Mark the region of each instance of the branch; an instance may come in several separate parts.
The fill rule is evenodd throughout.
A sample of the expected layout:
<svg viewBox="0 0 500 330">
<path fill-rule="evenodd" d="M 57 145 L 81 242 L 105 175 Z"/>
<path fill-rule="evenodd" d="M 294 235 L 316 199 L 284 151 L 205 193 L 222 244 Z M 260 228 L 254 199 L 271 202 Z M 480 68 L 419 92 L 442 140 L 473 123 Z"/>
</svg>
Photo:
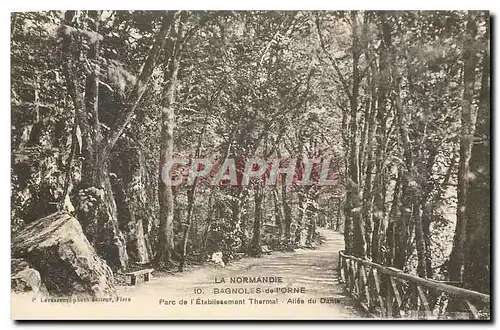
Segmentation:
<svg viewBox="0 0 500 330">
<path fill-rule="evenodd" d="M 75 15 L 75 11 L 66 11 L 63 21 L 59 30 L 59 32 L 62 37 L 62 54 L 66 57 L 62 60 L 63 64 L 63 73 L 65 77 L 67 91 L 73 103 L 75 111 L 75 125 L 80 126 L 82 131 L 85 132 L 83 138 L 86 144 L 90 145 L 90 140 L 88 134 L 86 134 L 89 130 L 87 121 L 85 120 L 84 107 L 85 107 L 83 98 L 81 96 L 81 92 L 78 83 L 78 78 L 76 74 L 77 70 L 74 66 L 74 58 L 78 58 L 79 54 L 72 54 L 71 47 L 73 39 L 70 34 L 65 33 L 65 26 L 70 26 Z"/>
<path fill-rule="evenodd" d="M 267 158 L 271 156 L 274 152 L 278 146 L 285 132 L 289 127 L 286 121 L 282 121 L 274 118 L 272 122 L 280 122 L 281 124 L 280 129 L 277 136 L 271 149 L 264 157 Z M 298 102 L 290 108 L 293 109 L 298 109 L 306 100 L 308 94 L 310 90 L 310 83 L 316 69 L 312 68 L 309 72 L 306 85 L 306 89 L 299 98 Z M 301 114 L 297 111 L 295 111 L 292 116 L 290 122 L 294 121 L 300 116 L 305 114 L 303 113 Z M 290 104 L 286 103 L 282 108 L 282 110 L 286 110 L 286 108 Z M 270 127 L 269 125 L 266 129 L 266 134 L 269 133 Z M 279 110 L 276 114 L 276 116 L 280 116 L 282 114 Z M 296 87 L 298 93 L 298 89 L 300 86 L 300 82 Z M 293 94 L 297 94 L 294 91 Z"/>
<path fill-rule="evenodd" d="M 266 46 L 264 48 L 259 62 L 261 66 L 262 65 L 264 61 L 264 59 L 266 55 L 269 51 L 273 42 L 274 42 L 280 33 L 280 29 L 283 25 L 287 19 L 286 16 L 285 18 L 280 24 L 280 26 L 273 36 L 268 42 Z M 294 26 L 296 17 L 297 17 L 298 13 L 298 12 L 292 16 L 291 21 L 287 28 L 286 28 L 284 36 L 286 37 L 287 36 L 293 31 L 292 27 Z"/>
<path fill-rule="evenodd" d="M 337 73 L 344 89 L 349 98 L 350 99 L 351 99 L 351 95 L 348 84 L 341 72 L 336 62 L 336 61 L 326 48 L 326 47 L 321 31 L 319 17 L 316 17 L 316 25 L 321 46 L 323 50 L 329 59 L 331 61 L 332 65 Z"/>
<path fill-rule="evenodd" d="M 373 63 L 375 63 L 376 57 L 377 56 L 373 56 L 373 57 L 369 55 L 368 50 L 365 54 L 366 57 L 369 62 L 360 74 L 360 79 L 363 79 L 365 76 L 369 68 L 371 68 Z M 374 51 L 378 51 L 379 47 Z"/>
<path fill-rule="evenodd" d="M 133 89 L 129 95 L 126 102 L 127 106 L 124 112 L 125 112 L 118 120 L 116 125 L 111 130 L 111 134 L 103 150 L 104 157 L 109 154 L 118 139 L 122 134 L 126 127 L 131 121 L 135 113 L 135 111 L 145 91 L 157 61 L 166 41 L 167 37 L 170 33 L 174 20 L 176 16 L 176 12 L 172 11 L 168 11 L 163 19 L 162 25 L 155 39 L 154 43 L 144 64 L 141 72 Z"/>
<path fill-rule="evenodd" d="M 214 13 L 216 14 L 206 16 L 201 18 L 198 24 L 189 30 L 184 37 L 181 43 L 186 43 L 192 36 L 209 22 L 221 15 L 219 12 Z"/>
</svg>

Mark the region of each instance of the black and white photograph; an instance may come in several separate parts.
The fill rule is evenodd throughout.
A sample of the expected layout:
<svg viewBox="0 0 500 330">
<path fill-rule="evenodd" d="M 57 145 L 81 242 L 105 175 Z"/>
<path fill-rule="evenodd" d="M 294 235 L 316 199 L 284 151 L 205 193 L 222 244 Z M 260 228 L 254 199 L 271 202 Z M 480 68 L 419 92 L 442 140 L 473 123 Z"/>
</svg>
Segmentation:
<svg viewBox="0 0 500 330">
<path fill-rule="evenodd" d="M 491 320 L 491 152 L 490 11 L 480 10 L 49 10 L 10 12 L 10 194 L 11 318 L 19 320 Z"/>
</svg>

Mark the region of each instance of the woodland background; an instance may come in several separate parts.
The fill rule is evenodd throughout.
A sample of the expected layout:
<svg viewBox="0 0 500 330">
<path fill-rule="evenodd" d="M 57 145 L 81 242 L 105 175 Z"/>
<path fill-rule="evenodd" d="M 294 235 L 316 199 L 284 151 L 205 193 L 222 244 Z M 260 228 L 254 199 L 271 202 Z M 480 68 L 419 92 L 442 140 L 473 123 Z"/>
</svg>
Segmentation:
<svg viewBox="0 0 500 330">
<path fill-rule="evenodd" d="M 217 11 L 52 11 L 13 13 L 11 17 L 11 230 L 13 237 L 41 217 L 63 210 L 77 218 L 87 239 L 115 273 L 149 264 L 156 268 L 182 270 L 187 262 L 202 262 L 214 252 L 222 251 L 225 263 L 243 254 L 259 256 L 264 244 L 271 249 L 288 251 L 317 244 L 316 226 L 325 226 L 344 232 L 346 252 L 429 278 L 460 283 L 465 287 L 488 293 L 490 276 L 490 88 L 489 13 L 418 11 L 405 12 Z M 159 166 L 177 154 L 186 158 L 219 157 L 315 157 L 326 151 L 334 160 L 333 168 L 340 174 L 340 186 L 326 192 L 317 186 L 210 186 L 199 184 L 171 187 L 161 183 Z"/>
</svg>

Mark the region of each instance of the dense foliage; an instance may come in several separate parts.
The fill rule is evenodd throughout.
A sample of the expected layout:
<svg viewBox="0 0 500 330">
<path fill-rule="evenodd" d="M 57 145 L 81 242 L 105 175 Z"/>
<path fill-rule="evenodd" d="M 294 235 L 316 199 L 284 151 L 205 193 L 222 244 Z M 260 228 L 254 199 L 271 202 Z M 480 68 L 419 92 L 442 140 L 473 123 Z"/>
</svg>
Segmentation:
<svg viewBox="0 0 500 330">
<path fill-rule="evenodd" d="M 264 244 L 283 251 L 316 244 L 316 226 L 329 226 L 345 233 L 346 252 L 430 278 L 459 281 L 478 291 L 489 291 L 489 106 L 489 14 L 482 12 L 243 12 L 54 11 L 12 14 L 11 46 L 12 80 L 12 231 L 59 209 L 75 214 L 90 241 L 115 271 L 130 268 L 136 263 L 183 269 L 186 260 L 203 261 L 212 253 L 222 251 L 226 263 L 241 253 L 260 256 Z M 340 174 L 339 186 L 326 190 L 314 185 L 240 186 L 211 186 L 200 182 L 172 187 L 164 185 L 159 174 L 163 164 L 174 157 L 223 159 L 232 158 L 313 158 L 327 155 L 333 160 L 332 169 Z"/>
</svg>

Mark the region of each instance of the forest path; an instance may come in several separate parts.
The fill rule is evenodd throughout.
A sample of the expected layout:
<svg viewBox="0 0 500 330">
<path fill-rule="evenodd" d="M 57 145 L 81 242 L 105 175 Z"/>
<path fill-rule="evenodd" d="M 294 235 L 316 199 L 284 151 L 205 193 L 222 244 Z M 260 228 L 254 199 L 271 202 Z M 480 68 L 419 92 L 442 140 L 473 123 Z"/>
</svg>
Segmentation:
<svg viewBox="0 0 500 330">
<path fill-rule="evenodd" d="M 273 252 L 260 258 L 244 258 L 233 262 L 224 268 L 213 266 L 195 267 L 182 273 L 154 276 L 149 283 L 139 283 L 135 286 L 119 287 L 119 294 L 124 297 L 129 297 L 134 301 L 142 300 L 149 305 L 153 299 L 157 299 L 155 310 L 150 313 L 158 316 L 158 308 L 165 311 L 165 318 L 195 318 L 294 319 L 335 319 L 367 317 L 356 308 L 353 299 L 345 295 L 342 285 L 337 283 L 337 271 L 338 251 L 344 248 L 343 234 L 326 229 L 319 229 L 325 241 L 318 249 L 300 249 L 293 252 Z M 230 283 L 231 277 L 260 277 L 282 277 L 282 283 L 251 283 L 244 284 Z M 214 299 L 221 300 L 245 300 L 243 305 L 217 305 L 197 304 L 197 297 L 205 301 Z M 228 289 L 246 290 L 246 293 L 216 293 L 217 290 Z M 160 299 L 176 301 L 175 305 L 160 304 Z M 280 289 L 278 293 L 266 293 L 265 289 Z M 281 289 L 288 291 L 292 288 L 303 292 L 282 292 Z M 263 304 L 256 304 L 254 299 L 268 302 Z M 188 303 L 183 306 L 178 303 L 183 299 Z M 201 290 L 203 294 L 196 294 L 195 289 Z M 262 289 L 262 293 L 254 292 L 258 288 Z M 304 303 L 297 303 L 297 298 L 301 299 Z M 292 304 L 289 299 L 296 299 Z M 221 283 L 223 277 L 226 283 Z M 308 301 L 315 298 L 315 302 Z"/>
</svg>

